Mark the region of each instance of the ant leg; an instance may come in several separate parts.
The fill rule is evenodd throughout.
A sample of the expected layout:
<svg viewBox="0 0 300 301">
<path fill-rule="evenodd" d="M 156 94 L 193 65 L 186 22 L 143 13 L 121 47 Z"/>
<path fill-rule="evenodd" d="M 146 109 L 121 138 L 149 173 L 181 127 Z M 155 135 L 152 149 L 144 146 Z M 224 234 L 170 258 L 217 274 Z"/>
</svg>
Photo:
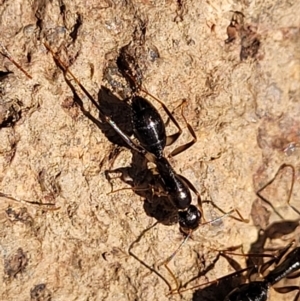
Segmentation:
<svg viewBox="0 0 300 301">
<path fill-rule="evenodd" d="M 288 251 L 295 243 L 295 241 L 293 241 L 286 246 L 283 249 L 279 250 L 277 255 L 269 255 L 274 258 L 263 264 L 260 269 L 260 273 L 262 273 L 262 274 L 268 269 L 269 269 L 272 264 L 273 264 L 277 265 L 281 260 L 283 257 Z"/>
<path fill-rule="evenodd" d="M 285 277 L 288 279 L 294 279 L 300 277 L 300 272 L 296 272 L 298 273 L 293 273 L 292 275 Z"/>
<path fill-rule="evenodd" d="M 272 259 L 267 262 L 270 263 L 267 267 L 267 268 L 273 264 L 273 263 L 277 263 L 282 257 L 285 252 L 286 252 L 284 249 L 284 252 L 282 255 L 277 255 L 258 253 L 249 253 L 245 254 L 243 250 L 243 246 L 241 245 L 236 247 L 223 250 L 215 250 L 219 252 L 220 252 L 220 256 L 222 256 L 228 260 L 229 259 L 230 260 L 231 259 L 228 255 L 238 256 L 254 258 L 270 258 Z M 242 253 L 239 253 L 233 252 L 239 248 L 241 248 Z M 254 263 L 249 266 L 255 267 L 259 266 L 258 265 Z M 262 269 L 260 269 L 261 274 L 262 273 Z"/>
<path fill-rule="evenodd" d="M 292 180 L 288 196 L 287 200 L 287 204 L 296 212 L 300 215 L 300 213 L 295 207 L 290 204 L 290 199 L 292 194 L 294 183 L 295 174 L 295 170 L 293 166 L 289 164 L 282 164 L 277 171 L 274 177 L 259 189 L 256 193 L 257 196 L 271 207 L 276 214 L 282 219 L 284 219 L 282 215 L 278 212 L 271 202 L 264 197 L 261 193 L 263 190 L 274 182 L 280 172 L 285 168 L 291 168 L 292 172 Z"/>
<path fill-rule="evenodd" d="M 54 208 L 47 208 L 47 210 L 58 210 L 61 208 L 59 207 L 55 207 L 55 205 L 56 204 L 50 203 L 42 203 L 35 201 L 31 201 L 18 199 L 13 197 L 10 195 L 0 192 L 0 197 L 7 198 L 7 199 L 21 203 L 33 205 L 40 207 L 41 206 L 42 206 L 44 211 L 45 207 L 43 206 L 50 207 L 54 207 Z"/>
<path fill-rule="evenodd" d="M 277 258 L 278 257 L 272 255 L 266 254 L 245 254 L 237 253 L 226 250 L 221 250 L 211 249 L 218 252 L 218 255 L 213 264 L 215 265 L 221 256 L 222 257 L 226 259 L 231 267 L 236 270 L 235 272 L 212 281 L 200 284 L 181 290 L 180 292 L 183 292 L 196 289 L 200 287 L 215 284 L 221 285 L 222 282 L 226 282 L 226 280 L 235 278 L 239 275 L 247 271 L 251 271 L 244 276 L 244 281 L 248 278 L 254 273 L 258 273 L 259 271 L 258 266 L 254 264 L 242 269 L 240 267 L 238 263 L 227 255 L 230 255 L 248 257 L 248 256 L 253 257 L 271 257 L 272 259 L 271 258 L 272 264 Z M 200 277 L 194 277 L 194 278 L 190 280 L 186 283 L 184 284 L 184 288 L 189 283 L 195 280 Z M 238 246 L 230 249 L 236 250 L 242 246 Z M 173 291 L 172 294 L 178 293 Z M 215 266 L 210 268 L 212 269 Z"/>
<path fill-rule="evenodd" d="M 132 252 L 132 250 L 137 243 L 140 242 L 140 241 L 145 234 L 147 232 L 153 228 L 159 223 L 157 222 L 154 223 L 154 224 L 142 231 L 142 232 L 135 241 L 132 242 L 129 247 L 128 250 L 129 255 L 131 256 L 147 269 L 156 274 L 159 278 L 163 280 L 168 287 L 170 292 L 171 290 L 172 292 L 172 288 L 170 284 L 166 279 L 164 276 L 163 276 L 157 271 L 142 260 L 136 255 Z"/>
<path fill-rule="evenodd" d="M 211 249 L 219 252 L 217 257 L 215 263 L 219 260 L 220 256 L 224 257 L 235 270 L 237 268 L 236 263 L 233 259 L 226 255 L 242 256 L 245 257 L 268 257 L 272 259 L 268 260 L 265 264 L 268 269 L 273 263 L 278 264 L 279 262 L 289 249 L 294 243 L 293 241 L 283 249 L 278 252 L 280 253 L 276 255 L 268 254 L 245 254 L 237 253 L 226 250 L 219 250 Z M 255 263 L 243 269 L 238 270 L 230 274 L 210 282 L 204 283 L 194 286 L 180 290 L 180 292 L 184 292 L 189 290 L 193 290 L 197 288 L 201 287 L 205 285 L 206 286 L 224 281 L 229 278 L 236 278 L 236 276 L 250 270 L 245 276 L 250 280 L 251 275 L 255 273 L 259 273 L 261 274 L 266 270 L 261 268 L 265 266 L 264 265 L 259 268 Z M 188 281 L 184 286 L 185 286 L 192 281 L 196 280 L 196 278 L 192 278 L 194 279 Z M 176 294 L 177 293 L 174 289 L 170 294 Z M 233 247 L 235 248 L 229 248 L 235 250 L 240 247 Z"/>
<path fill-rule="evenodd" d="M 262 274 L 274 264 L 277 265 L 288 251 L 295 243 L 295 241 L 293 241 L 283 248 L 277 251 L 277 254 L 252 253 L 247 253 L 246 255 L 243 251 L 243 247 L 242 249 L 242 253 L 238 253 L 230 251 L 233 249 L 234 251 L 238 248 L 236 247 L 232 248 L 223 250 L 215 250 L 219 252 L 220 252 L 220 256 L 222 256 L 228 260 L 229 259 L 228 255 L 239 256 L 247 257 L 252 258 L 269 258 L 271 259 L 262 264 L 258 265 L 256 264 L 251 260 L 252 264 L 247 263 L 248 267 L 252 267 L 252 269 L 248 275 L 249 281 L 253 273 L 258 273 Z"/>
<path fill-rule="evenodd" d="M 160 264 L 159 265 L 159 266 L 163 265 L 169 273 L 173 279 L 176 285 L 176 289 L 170 290 L 170 294 L 175 291 L 179 293 L 180 293 L 181 284 L 179 282 L 177 278 L 173 272 L 169 267 L 168 265 L 169 263 L 176 255 L 181 248 L 187 241 L 191 235 L 192 233 L 192 231 L 189 231 L 188 235 L 186 235 L 186 236 L 175 251 L 165 260 Z"/>
<path fill-rule="evenodd" d="M 235 220 L 246 223 L 249 223 L 249 219 L 245 219 L 239 211 L 238 209 L 232 209 L 230 212 L 229 216 Z M 228 215 L 228 213 L 227 213 L 212 201 L 210 200 L 206 200 L 202 202 L 205 203 L 210 203 L 213 207 L 217 209 L 222 213 L 225 215 Z M 238 217 L 231 214 L 234 212 L 238 215 Z"/>
<path fill-rule="evenodd" d="M 9 53 L 5 46 L 0 43 L 0 52 L 2 55 L 8 59 L 19 69 L 30 79 L 32 79 L 32 77 L 28 72 L 24 70 L 20 64 L 15 61 Z"/>
<path fill-rule="evenodd" d="M 145 156 L 150 161 L 155 163 L 155 159 L 153 155 L 147 152 L 144 148 L 139 145 L 138 145 L 119 128 L 115 122 L 108 116 L 106 116 L 103 112 L 101 108 L 92 96 L 75 76 L 60 59 L 47 43 L 44 43 L 44 45 L 47 49 L 52 55 L 55 61 L 65 74 L 69 74 L 80 88 L 98 110 L 101 116 L 117 133 L 131 149 Z"/>
<path fill-rule="evenodd" d="M 287 286 L 285 287 L 273 288 L 275 291 L 281 294 L 285 294 L 290 292 L 293 291 L 297 290 L 298 291 L 296 295 L 293 300 L 294 301 L 299 301 L 300 299 L 300 287 L 298 286 Z"/>
<path fill-rule="evenodd" d="M 238 221 L 244 222 L 245 223 L 249 223 L 249 220 L 244 218 L 241 214 L 237 209 L 233 209 L 228 213 L 223 210 L 212 201 L 210 200 L 211 201 L 205 200 L 207 201 L 203 201 L 203 203 L 211 203 L 213 207 L 214 207 L 220 211 L 223 215 L 223 216 L 227 216 L 228 215 L 232 218 Z M 199 193 L 192 183 L 187 179 L 181 175 L 178 175 L 186 184 L 196 195 L 197 197 L 198 208 L 203 216 L 204 222 L 205 220 L 202 207 L 202 203 L 201 198 Z M 238 217 L 232 215 L 233 212 L 236 212 L 238 216 Z M 211 221 L 207 223 L 211 223 L 213 221 Z"/>
<path fill-rule="evenodd" d="M 300 212 L 292 205 L 290 203 L 291 196 L 293 191 L 295 176 L 295 170 L 294 166 L 288 164 L 284 164 L 284 167 L 290 167 L 292 170 L 292 180 L 289 193 L 287 203 L 299 216 L 300 214 Z"/>
<path fill-rule="evenodd" d="M 249 267 L 236 271 L 230 274 L 219 278 L 212 281 L 207 282 L 193 286 L 188 288 L 180 289 L 180 291 L 178 291 L 174 290 L 169 293 L 172 294 L 177 294 L 192 290 L 194 290 L 204 286 L 207 286 L 215 284 L 219 285 L 219 283 L 221 284 L 222 282 L 227 280 L 229 279 L 236 278 L 238 274 L 239 275 L 253 268 L 254 267 Z M 214 261 L 211 268 L 212 269 L 218 260 L 220 256 L 219 254 Z M 192 281 L 196 279 L 194 277 L 192 280 L 187 282 L 184 286 L 185 286 Z"/>
<path fill-rule="evenodd" d="M 169 267 L 168 268 L 168 263 L 174 258 L 181 248 L 187 241 L 191 236 L 193 232 L 193 230 L 189 230 L 187 234 L 183 229 L 181 229 L 184 234 L 186 235 L 185 237 L 176 250 L 161 264 L 159 265 L 164 265 L 164 266 L 170 274 L 176 283 L 176 291 L 179 292 L 181 287 L 182 287 L 179 283 L 176 277 Z M 233 213 L 233 210 L 227 213 L 226 213 L 222 216 L 208 222 L 203 223 L 200 225 L 210 224 L 214 223 L 223 218 Z M 184 287 L 190 282 L 194 280 L 200 276 L 196 276 L 198 277 L 195 277 L 191 280 L 184 284 L 183 287 Z M 219 251 L 219 256 L 223 255 L 222 254 L 221 255 Z M 217 261 L 216 259 L 215 263 Z M 173 292 L 175 291 L 174 289 Z"/>
<path fill-rule="evenodd" d="M 185 104 L 186 106 L 186 101 L 185 99 L 181 105 L 181 114 L 187 127 L 189 132 L 193 138 L 192 140 L 187 143 L 176 148 L 167 156 L 169 157 L 173 157 L 188 149 L 189 148 L 197 142 L 197 137 L 192 127 L 188 122 L 185 116 L 184 115 L 183 108 Z"/>
<path fill-rule="evenodd" d="M 106 195 L 108 195 L 122 191 L 127 190 L 131 190 L 135 192 L 150 192 L 151 197 L 155 196 L 162 197 L 168 197 L 168 194 L 164 191 L 160 189 L 157 186 L 150 183 L 147 183 L 147 185 L 143 185 L 143 179 L 139 182 L 135 183 L 129 174 L 127 170 L 127 168 L 116 168 L 118 169 L 110 170 L 106 170 L 105 172 L 105 176 L 111 187 L 111 191 Z M 114 179 L 120 179 L 125 183 L 129 185 L 131 186 L 129 187 L 125 187 L 114 190 L 113 187 L 112 180 L 116 180 Z M 121 175 L 113 176 L 110 175 L 116 173 L 121 173 Z M 150 171 L 153 169 L 149 169 Z"/>
<path fill-rule="evenodd" d="M 300 293 L 300 287 L 298 286 L 286 286 L 284 287 L 280 287 L 274 288 L 275 291 L 282 294 L 289 293 L 289 292 L 297 290 L 298 292 L 293 300 L 294 301 L 299 301 Z M 290 276 L 285 277 L 288 279 L 294 279 L 299 277 L 300 276 L 300 272 L 297 272 Z"/>
</svg>

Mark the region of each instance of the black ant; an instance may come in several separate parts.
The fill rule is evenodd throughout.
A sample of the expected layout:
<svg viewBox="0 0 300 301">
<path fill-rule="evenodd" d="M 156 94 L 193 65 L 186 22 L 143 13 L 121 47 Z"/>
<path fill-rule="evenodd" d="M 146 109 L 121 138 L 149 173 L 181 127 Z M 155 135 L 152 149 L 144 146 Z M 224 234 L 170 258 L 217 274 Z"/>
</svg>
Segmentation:
<svg viewBox="0 0 300 301">
<path fill-rule="evenodd" d="M 265 276 L 263 281 L 253 281 L 249 283 L 240 285 L 232 291 L 227 295 L 224 301 L 266 301 L 268 298 L 269 289 L 274 285 L 284 278 L 288 278 L 291 274 L 299 270 L 300 268 L 300 247 L 298 247 L 288 253 L 285 258 L 283 262 L 282 262 Z M 273 288 L 279 293 L 287 293 L 294 290 L 299 290 L 293 301 L 297 301 L 300 295 L 299 287 L 282 287 L 280 288 Z M 284 251 L 280 258 L 282 257 L 287 249 L 289 249 L 292 244 L 290 244 Z M 290 278 L 296 277 L 291 275 Z"/>
<path fill-rule="evenodd" d="M 192 199 L 190 189 L 195 192 L 198 198 L 198 203 L 201 209 L 201 200 L 199 194 L 191 183 L 182 176 L 176 173 L 164 155 L 164 150 L 166 146 L 175 142 L 181 134 L 181 129 L 177 122 L 169 111 L 162 102 L 155 98 L 163 107 L 167 114 L 176 126 L 179 131 L 171 136 L 167 136 L 164 123 L 156 108 L 146 99 L 142 97 L 134 95 L 131 100 L 132 119 L 133 131 L 136 138 L 143 149 L 138 152 L 142 154 L 151 162 L 155 163 L 159 174 L 164 185 L 164 188 L 171 202 L 179 211 L 179 223 L 181 227 L 192 230 L 198 227 L 202 215 L 198 209 L 190 203 Z M 169 156 L 175 156 L 193 145 L 196 141 L 196 136 L 190 125 L 186 122 L 188 126 L 189 130 L 193 137 L 192 141 L 175 149 Z M 128 137 L 125 137 L 126 142 L 128 142 Z"/>
<path fill-rule="evenodd" d="M 197 195 L 198 203 L 201 211 L 201 199 L 198 192 L 190 182 L 182 176 L 176 173 L 164 155 L 164 150 L 166 146 L 174 143 L 183 132 L 176 120 L 166 106 L 158 99 L 151 95 L 153 99 L 157 101 L 162 107 L 170 119 L 179 130 L 171 136 L 167 136 L 164 122 L 156 108 L 146 99 L 135 94 L 138 90 L 150 94 L 143 90 L 141 86 L 139 67 L 135 62 L 134 58 L 130 55 L 125 45 L 120 51 L 117 61 L 118 68 L 129 84 L 133 92 L 131 99 L 132 123 L 134 134 L 140 145 L 149 153 L 153 154 L 152 158 L 146 156 L 149 161 L 155 163 L 159 174 L 164 185 L 164 189 L 167 193 L 168 197 L 173 205 L 179 210 L 179 222 L 181 229 L 193 230 L 198 227 L 202 214 L 197 207 L 191 205 L 191 196 L 190 189 Z M 174 156 L 184 151 L 196 143 L 197 139 L 196 134 L 185 118 L 182 111 L 182 115 L 190 133 L 194 137 L 192 141 L 173 150 L 169 156 L 170 157 Z"/>
<path fill-rule="evenodd" d="M 132 125 L 135 137 L 139 143 L 138 144 L 122 131 L 112 118 L 103 112 L 103 110 L 90 94 L 72 73 L 57 56 L 47 43 L 43 43 L 51 53 L 61 69 L 70 75 L 99 111 L 101 118 L 110 125 L 113 129 L 125 142 L 131 149 L 144 156 L 149 162 L 153 162 L 156 166 L 158 173 L 163 184 L 163 188 L 167 195 L 170 201 L 178 211 L 178 219 L 180 228 L 186 237 L 177 250 L 166 260 L 164 264 L 175 280 L 177 279 L 166 265 L 175 255 L 180 248 L 191 234 L 200 224 L 202 213 L 201 199 L 199 193 L 189 180 L 178 174 L 175 171 L 164 154 L 165 147 L 175 142 L 181 134 L 182 130 L 172 114 L 160 100 L 151 95 L 163 108 L 178 130 L 175 134 L 167 137 L 164 123 L 156 108 L 146 99 L 135 94 L 137 90 L 150 94 L 139 86 L 135 84 L 135 80 L 127 64 L 127 70 L 123 70 L 123 74 L 132 85 L 133 95 L 131 99 Z M 197 139 L 196 135 L 182 113 L 185 122 L 194 140 L 173 150 L 169 156 L 174 156 L 184 151 L 195 143 Z M 190 189 L 197 195 L 198 205 L 200 209 L 191 204 L 192 199 Z M 228 215 L 236 211 L 241 219 L 234 217 L 236 219 L 245 221 L 236 209 L 226 213 L 216 206 L 224 215 Z M 129 253 L 136 258 L 136 256 L 131 252 L 132 244 L 129 249 Z"/>
<path fill-rule="evenodd" d="M 175 125 L 179 127 L 179 132 L 169 137 L 166 136 L 165 127 L 162 119 L 156 109 L 149 101 L 142 97 L 136 96 L 132 96 L 132 113 L 133 129 L 139 144 L 135 143 L 128 135 L 124 133 L 110 117 L 104 114 L 102 109 L 79 81 L 63 63 L 45 42 L 45 47 L 49 50 L 62 69 L 71 76 L 100 112 L 101 117 L 112 127 L 131 149 L 146 157 L 148 161 L 155 163 L 164 186 L 170 200 L 179 211 L 179 223 L 181 228 L 188 231 L 196 229 L 200 225 L 200 220 L 202 215 L 197 207 L 191 204 L 191 194 L 189 188 L 196 193 L 198 197 L 198 204 L 201 205 L 201 200 L 199 194 L 189 181 L 182 176 L 176 173 L 168 161 L 163 154 L 165 146 L 172 143 L 179 137 L 181 130 L 176 120 Z M 173 156 L 178 154 L 196 142 L 196 136 L 192 129 L 194 140 L 186 145 L 180 147 L 174 150 L 171 154 Z M 162 105 L 173 122 L 175 120 L 165 106 Z M 155 98 L 161 105 L 163 103 Z M 187 126 L 191 129 L 190 125 Z"/>
<path fill-rule="evenodd" d="M 178 291 L 174 290 L 169 293 L 172 294 L 180 293 L 198 288 L 205 285 L 206 286 L 205 290 L 209 291 L 210 286 L 211 284 L 213 290 L 222 291 L 226 291 L 226 298 L 222 297 L 218 294 L 218 301 L 221 297 L 223 301 L 267 301 L 268 299 L 269 291 L 271 287 L 277 292 L 283 294 L 296 290 L 298 291 L 293 301 L 298 301 L 300 296 L 300 286 L 272 287 L 283 279 L 286 278 L 291 279 L 299 277 L 299 273 L 294 273 L 300 269 L 300 247 L 295 248 L 285 255 L 294 244 L 294 241 L 281 250 L 280 250 L 278 255 L 264 254 L 240 254 L 229 252 L 229 254 L 235 255 L 257 257 L 271 257 L 273 258 L 260 266 L 254 265 L 245 268 L 238 271 L 217 279 L 213 281 Z M 260 281 L 251 281 L 248 283 L 239 284 L 228 293 L 228 288 L 233 286 L 230 282 L 237 282 L 237 276 L 242 274 L 250 270 L 248 278 L 255 274 L 262 274 L 274 264 L 277 266 L 272 270 Z M 195 293 L 193 300 L 203 300 L 203 296 L 198 296 L 198 292 L 203 292 L 202 290 Z M 223 256 L 228 259 L 227 255 L 225 255 L 227 251 L 219 251 L 218 257 Z"/>
</svg>

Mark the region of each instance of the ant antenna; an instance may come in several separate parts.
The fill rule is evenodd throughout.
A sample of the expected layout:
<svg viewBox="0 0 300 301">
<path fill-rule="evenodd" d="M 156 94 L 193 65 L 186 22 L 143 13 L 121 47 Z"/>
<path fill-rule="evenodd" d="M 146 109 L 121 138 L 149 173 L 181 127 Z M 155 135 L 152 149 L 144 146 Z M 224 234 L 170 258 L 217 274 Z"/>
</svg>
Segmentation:
<svg viewBox="0 0 300 301">
<path fill-rule="evenodd" d="M 186 235 L 178 247 L 167 259 L 162 262 L 159 266 L 163 265 L 167 270 L 169 272 L 173 279 L 176 284 L 176 288 L 175 290 L 171 290 L 173 291 L 177 290 L 179 293 L 180 287 L 180 286 L 176 277 L 169 267 L 168 266 L 168 265 L 170 262 L 177 254 L 182 247 L 188 240 L 191 236 L 193 232 L 193 230 L 189 229 L 187 233 L 185 233 Z M 215 219 L 201 224 L 201 226 L 208 224 L 212 224 L 216 222 L 217 222 L 225 217 L 231 215 L 234 211 L 235 213 L 235 209 L 232 210 Z"/>
</svg>

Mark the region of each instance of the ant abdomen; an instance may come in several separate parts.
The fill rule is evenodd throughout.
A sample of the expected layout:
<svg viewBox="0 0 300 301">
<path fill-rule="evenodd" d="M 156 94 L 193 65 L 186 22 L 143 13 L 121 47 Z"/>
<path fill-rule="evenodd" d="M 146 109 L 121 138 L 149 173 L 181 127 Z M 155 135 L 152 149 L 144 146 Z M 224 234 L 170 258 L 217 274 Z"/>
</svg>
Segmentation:
<svg viewBox="0 0 300 301">
<path fill-rule="evenodd" d="M 132 99 L 132 121 L 134 134 L 137 139 L 142 146 L 149 152 L 155 155 L 157 158 L 161 158 L 163 155 L 163 151 L 166 145 L 166 135 L 164 123 L 160 115 L 154 106 L 147 100 L 139 96 L 134 96 Z"/>
</svg>

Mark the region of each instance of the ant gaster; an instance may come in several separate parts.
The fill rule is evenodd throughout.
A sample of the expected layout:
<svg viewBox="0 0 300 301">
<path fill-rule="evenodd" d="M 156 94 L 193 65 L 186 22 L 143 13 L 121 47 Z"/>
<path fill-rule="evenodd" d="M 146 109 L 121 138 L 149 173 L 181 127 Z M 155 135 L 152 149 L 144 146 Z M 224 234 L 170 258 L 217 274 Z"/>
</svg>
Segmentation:
<svg viewBox="0 0 300 301">
<path fill-rule="evenodd" d="M 135 136 L 141 145 L 149 152 L 154 154 L 157 159 L 163 158 L 163 152 L 166 145 L 166 132 L 165 128 L 164 123 L 160 115 L 151 103 L 145 99 L 139 96 L 134 96 L 132 99 L 132 115 L 133 131 Z"/>
</svg>

